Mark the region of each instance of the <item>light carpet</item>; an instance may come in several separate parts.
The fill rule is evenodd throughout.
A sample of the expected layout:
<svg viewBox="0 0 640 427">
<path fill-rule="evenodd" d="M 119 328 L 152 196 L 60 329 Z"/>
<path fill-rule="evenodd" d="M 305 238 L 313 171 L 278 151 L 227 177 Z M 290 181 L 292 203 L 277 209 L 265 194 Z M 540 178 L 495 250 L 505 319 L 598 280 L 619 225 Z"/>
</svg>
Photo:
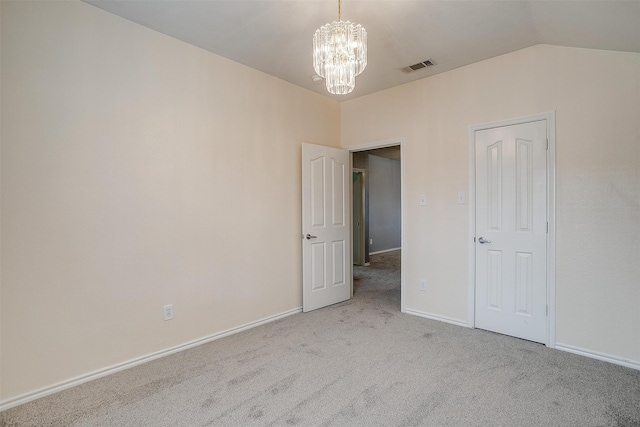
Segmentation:
<svg viewBox="0 0 640 427">
<path fill-rule="evenodd" d="M 372 255 L 370 268 L 355 267 L 354 299 L 306 314 L 299 314 L 123 371 L 0 413 L 0 426 L 396 426 L 640 426 L 640 372 L 608 363 L 550 349 L 542 345 L 479 330 L 474 330 L 400 313 L 400 252 Z"/>
</svg>

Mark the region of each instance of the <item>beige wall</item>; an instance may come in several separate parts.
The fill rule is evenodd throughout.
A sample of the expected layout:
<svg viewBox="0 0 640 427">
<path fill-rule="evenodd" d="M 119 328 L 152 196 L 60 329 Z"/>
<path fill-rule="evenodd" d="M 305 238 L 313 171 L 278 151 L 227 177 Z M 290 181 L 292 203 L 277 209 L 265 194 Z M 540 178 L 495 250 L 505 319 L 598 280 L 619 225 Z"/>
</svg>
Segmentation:
<svg viewBox="0 0 640 427">
<path fill-rule="evenodd" d="M 341 122 L 344 147 L 405 136 L 405 271 L 407 308 L 466 323 L 467 309 L 467 205 L 456 205 L 456 192 L 467 189 L 468 125 L 553 110 L 557 112 L 558 217 L 557 270 L 557 342 L 640 362 L 640 120 L 640 60 L 637 54 L 538 46 L 341 104 L 157 33 L 79 2 L 1 2 L 1 166 L 0 401 L 84 374 L 301 306 L 300 213 L 300 141 L 338 146 Z M 174 303 L 175 320 L 162 322 L 161 306 Z M 428 292 L 417 292 L 417 279 L 428 279 Z M 420 193 L 428 196 L 428 209 L 417 207 Z"/>
<path fill-rule="evenodd" d="M 339 146 L 340 105 L 336 102 L 78 2 L 2 2 L 1 247 L 1 400 L 5 400 L 102 368 L 300 307 L 301 301 L 300 145 L 302 141 Z M 174 305 L 175 320 L 162 321 L 162 305 Z"/>
<path fill-rule="evenodd" d="M 640 187 L 640 55 L 636 54 L 539 45 L 371 95 L 342 103 L 342 145 L 347 147 L 405 136 L 405 212 L 404 271 L 407 309 L 462 322 L 467 322 L 468 256 L 468 205 L 457 205 L 457 191 L 468 191 L 468 126 L 555 110 L 556 114 L 557 162 L 557 343 L 640 363 Z M 419 194 L 427 195 L 429 206 L 421 209 L 418 205 Z M 419 278 L 427 278 L 428 291 L 418 292 Z"/>
</svg>

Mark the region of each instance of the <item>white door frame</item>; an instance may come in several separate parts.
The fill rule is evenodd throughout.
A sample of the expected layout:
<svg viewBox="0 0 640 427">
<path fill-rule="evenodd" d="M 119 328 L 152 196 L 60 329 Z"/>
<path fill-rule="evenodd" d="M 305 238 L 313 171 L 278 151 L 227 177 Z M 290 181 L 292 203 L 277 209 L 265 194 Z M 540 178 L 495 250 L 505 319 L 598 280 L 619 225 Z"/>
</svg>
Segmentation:
<svg viewBox="0 0 640 427">
<path fill-rule="evenodd" d="M 361 206 L 362 214 L 360 220 L 361 220 L 360 231 L 360 242 L 358 242 L 359 247 L 362 257 L 359 253 L 358 261 L 360 266 L 368 265 L 365 261 L 365 227 L 364 223 L 365 215 L 365 203 L 364 184 L 366 171 L 363 169 L 353 167 L 353 157 L 350 151 L 351 174 L 358 173 L 362 174 L 362 202 Z M 351 188 L 352 194 L 352 200 L 355 189 L 353 184 Z M 355 247 L 355 242 L 352 242 L 352 252 Z M 354 221 L 352 221 L 352 227 L 356 227 Z M 352 202 L 352 218 L 354 205 Z M 352 290 L 351 297 L 353 297 L 353 285 Z"/>
<path fill-rule="evenodd" d="M 556 316 L 555 249 L 556 231 L 555 208 L 556 174 L 555 137 L 555 111 L 543 113 L 506 120 L 469 126 L 468 131 L 469 155 L 468 164 L 469 188 L 468 192 L 469 214 L 468 272 L 468 315 L 467 326 L 475 329 L 475 293 L 476 279 L 475 274 L 476 246 L 474 239 L 476 234 L 475 223 L 476 208 L 475 193 L 475 132 L 482 130 L 543 120 L 547 121 L 547 137 L 549 146 L 547 152 L 547 219 L 549 228 L 547 242 L 547 304 L 548 308 L 547 325 L 547 331 L 545 344 L 550 348 L 554 348 L 556 344 Z"/>
<path fill-rule="evenodd" d="M 381 141 L 367 143 L 360 145 L 343 148 L 350 152 L 351 174 L 353 171 L 353 153 L 356 152 L 366 151 L 394 146 L 400 146 L 401 152 L 401 172 L 401 257 L 401 312 L 405 313 L 405 271 L 404 265 L 406 257 L 404 247 L 406 240 L 405 235 L 406 231 L 405 222 L 405 210 L 404 208 L 406 179 L 405 178 L 405 137 L 399 137 Z M 354 197 L 351 193 L 351 199 Z M 353 216 L 353 211 L 350 215 Z"/>
</svg>

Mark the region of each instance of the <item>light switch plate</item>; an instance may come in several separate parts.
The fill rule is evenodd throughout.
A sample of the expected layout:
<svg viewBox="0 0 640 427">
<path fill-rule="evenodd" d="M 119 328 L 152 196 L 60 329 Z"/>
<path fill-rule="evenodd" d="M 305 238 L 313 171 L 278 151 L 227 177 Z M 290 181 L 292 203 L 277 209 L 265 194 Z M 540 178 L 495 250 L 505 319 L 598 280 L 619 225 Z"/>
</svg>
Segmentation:
<svg viewBox="0 0 640 427">
<path fill-rule="evenodd" d="M 460 191 L 459 193 L 458 191 L 457 203 L 460 204 L 465 204 L 466 202 L 466 194 L 464 191 Z"/>
<path fill-rule="evenodd" d="M 419 202 L 420 206 L 425 206 L 427 204 L 427 200 L 425 195 L 421 195 L 419 199 Z"/>
</svg>

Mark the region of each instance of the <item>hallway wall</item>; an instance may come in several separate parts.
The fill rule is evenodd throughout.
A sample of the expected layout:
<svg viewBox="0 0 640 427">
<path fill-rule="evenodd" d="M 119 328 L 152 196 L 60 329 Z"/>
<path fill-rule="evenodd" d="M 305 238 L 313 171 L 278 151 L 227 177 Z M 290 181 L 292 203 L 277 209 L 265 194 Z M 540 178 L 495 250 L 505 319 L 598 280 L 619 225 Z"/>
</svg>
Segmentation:
<svg viewBox="0 0 640 427">
<path fill-rule="evenodd" d="M 373 253 L 401 247 L 401 178 L 400 161 L 376 156 L 369 154 L 369 238 L 374 240 L 369 246 L 369 252 Z"/>
</svg>

